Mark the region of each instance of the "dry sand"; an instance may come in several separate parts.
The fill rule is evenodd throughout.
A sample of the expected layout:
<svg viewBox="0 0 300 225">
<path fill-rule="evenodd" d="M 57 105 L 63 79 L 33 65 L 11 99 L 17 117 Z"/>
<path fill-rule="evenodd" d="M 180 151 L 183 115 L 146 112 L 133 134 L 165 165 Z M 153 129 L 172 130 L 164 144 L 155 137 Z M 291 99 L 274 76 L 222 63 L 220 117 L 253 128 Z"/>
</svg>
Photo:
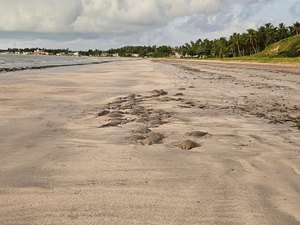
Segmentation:
<svg viewBox="0 0 300 225">
<path fill-rule="evenodd" d="M 169 60 L 165 61 L 130 60 L 98 65 L 77 67 L 60 70 L 51 69 L 0 75 L 0 225 L 79 224 L 128 224 L 132 225 L 151 224 L 210 224 L 293 225 L 300 224 L 300 121 L 300 67 L 237 63 L 198 62 Z"/>
</svg>

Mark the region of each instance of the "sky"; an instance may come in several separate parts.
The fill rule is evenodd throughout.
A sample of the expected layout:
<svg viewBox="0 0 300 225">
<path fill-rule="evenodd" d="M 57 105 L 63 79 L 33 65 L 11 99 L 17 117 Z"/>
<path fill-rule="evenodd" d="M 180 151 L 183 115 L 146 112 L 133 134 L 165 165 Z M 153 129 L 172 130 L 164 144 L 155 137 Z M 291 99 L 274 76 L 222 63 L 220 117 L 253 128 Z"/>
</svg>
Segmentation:
<svg viewBox="0 0 300 225">
<path fill-rule="evenodd" d="M 300 20 L 300 0 L 0 0 L 0 49 L 33 47 L 48 48 L 68 48 L 72 50 L 100 49 L 105 50 L 130 45 L 165 45 L 178 46 L 194 40 L 207 38 L 211 39 L 223 36 L 227 37 L 234 32 L 243 32 L 250 28 L 256 28 L 269 22 L 277 25 L 282 22 L 288 25 Z"/>
</svg>

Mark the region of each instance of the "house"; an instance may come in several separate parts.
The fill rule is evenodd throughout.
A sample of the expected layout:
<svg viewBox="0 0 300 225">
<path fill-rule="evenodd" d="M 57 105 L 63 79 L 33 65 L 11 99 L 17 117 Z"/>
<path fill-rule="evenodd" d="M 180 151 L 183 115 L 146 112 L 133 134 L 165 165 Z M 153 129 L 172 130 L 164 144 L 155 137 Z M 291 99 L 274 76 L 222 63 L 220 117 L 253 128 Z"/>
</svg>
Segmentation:
<svg viewBox="0 0 300 225">
<path fill-rule="evenodd" d="M 75 52 L 74 51 L 73 56 L 79 57 L 77 56 L 80 56 L 79 52 Z"/>
<path fill-rule="evenodd" d="M 104 52 L 103 53 L 102 52 L 100 56 L 103 57 L 108 57 L 108 53 Z"/>
<path fill-rule="evenodd" d="M 36 55 L 49 55 L 49 53 L 44 51 L 45 50 L 36 49 L 38 50 L 35 50 L 33 54 Z"/>
<path fill-rule="evenodd" d="M 175 56 L 175 58 L 183 58 L 182 54 L 179 53 L 175 51 L 176 52 L 173 52 Z"/>
</svg>

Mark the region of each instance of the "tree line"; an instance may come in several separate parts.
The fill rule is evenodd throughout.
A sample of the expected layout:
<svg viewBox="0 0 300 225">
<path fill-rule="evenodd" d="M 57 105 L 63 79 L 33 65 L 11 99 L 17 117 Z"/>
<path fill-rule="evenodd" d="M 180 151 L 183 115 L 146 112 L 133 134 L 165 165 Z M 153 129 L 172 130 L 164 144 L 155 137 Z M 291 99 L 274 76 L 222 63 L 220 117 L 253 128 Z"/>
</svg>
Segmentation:
<svg viewBox="0 0 300 225">
<path fill-rule="evenodd" d="M 270 23 L 265 24 L 257 29 L 249 29 L 243 33 L 234 33 L 228 38 L 222 37 L 217 39 L 211 40 L 206 39 L 202 40 L 200 39 L 194 42 L 192 41 L 176 48 L 177 52 L 185 56 L 210 57 L 217 57 L 221 58 L 226 57 L 233 57 L 248 56 L 259 52 L 264 50 L 268 46 L 281 40 L 292 36 L 300 34 L 300 23 L 296 22 L 291 26 L 287 26 L 281 23 L 276 27 Z"/>
<path fill-rule="evenodd" d="M 153 45 L 155 46 L 126 46 L 121 48 L 115 49 L 111 49 L 105 52 L 110 55 L 117 54 L 121 57 L 128 57 L 132 56 L 145 57 L 168 57 L 173 54 L 173 48 L 170 46 L 162 45 L 164 46 L 157 46 Z"/>
<path fill-rule="evenodd" d="M 173 48 L 169 46 L 148 46 L 127 46 L 116 49 L 111 49 L 105 52 L 112 54 L 117 54 L 120 56 L 131 56 L 137 54 L 141 57 L 167 57 L 177 53 L 179 56 L 186 57 L 201 57 L 205 58 L 210 57 L 216 57 L 220 58 L 227 57 L 233 57 L 248 56 L 264 50 L 269 45 L 291 36 L 300 34 L 300 23 L 296 22 L 291 26 L 287 26 L 281 22 L 277 27 L 270 23 L 265 24 L 257 29 L 249 29 L 243 33 L 234 33 L 228 38 L 222 37 L 212 40 L 204 39 L 200 39 L 186 43 L 184 45 Z"/>
<path fill-rule="evenodd" d="M 20 53 L 33 53 L 38 50 L 42 51 L 47 52 L 51 55 L 55 55 L 60 53 L 64 53 L 68 54 L 73 52 L 67 48 L 68 49 L 52 49 L 40 48 L 34 47 L 36 48 L 9 48 L 6 50 L 0 49 L 0 53 L 6 52 L 13 53 L 19 52 Z"/>
<path fill-rule="evenodd" d="M 95 49 L 97 50 L 79 51 L 80 56 L 109 56 L 132 57 L 168 57 L 175 55 L 178 57 L 199 57 L 203 58 L 218 57 L 216 58 L 233 57 L 248 56 L 264 50 L 268 46 L 285 38 L 300 34 L 300 23 L 296 21 L 293 25 L 287 26 L 281 22 L 277 27 L 270 23 L 265 24 L 257 29 L 249 29 L 243 33 L 233 33 L 229 38 L 221 37 L 213 40 L 205 39 L 199 39 L 174 48 L 174 47 L 164 45 L 162 46 L 127 46 L 119 48 L 110 49 L 106 51 Z M 53 56 L 60 53 L 72 54 L 73 52 L 68 49 L 43 49 L 40 49 L 46 51 Z M 28 48 L 22 49 L 12 48 L 14 49 L 0 50 L 0 52 L 33 52 L 39 49 L 37 48 Z M 299 56 L 300 52 L 298 55 L 293 55 L 294 53 L 285 56 Z"/>
</svg>

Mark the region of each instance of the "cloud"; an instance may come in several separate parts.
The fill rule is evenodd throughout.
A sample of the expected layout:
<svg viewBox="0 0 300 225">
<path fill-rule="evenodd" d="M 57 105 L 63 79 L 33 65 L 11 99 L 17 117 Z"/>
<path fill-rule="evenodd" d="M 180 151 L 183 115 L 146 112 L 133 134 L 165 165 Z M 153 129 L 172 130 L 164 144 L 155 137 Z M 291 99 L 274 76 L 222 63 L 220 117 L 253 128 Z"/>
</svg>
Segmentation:
<svg viewBox="0 0 300 225">
<path fill-rule="evenodd" d="M 295 18 L 299 19 L 300 17 L 300 1 L 296 1 L 290 8 L 291 13 Z"/>
<path fill-rule="evenodd" d="M 29 39 L 35 40 L 40 39 L 45 40 L 38 43 L 50 43 L 55 46 L 60 42 L 75 44 L 87 39 L 92 44 L 103 42 L 110 43 L 114 46 L 118 43 L 121 45 L 129 43 L 146 43 L 145 39 L 149 36 L 154 44 L 171 42 L 170 44 L 179 42 L 175 37 L 184 39 L 193 38 L 201 33 L 207 35 L 218 32 L 218 34 L 231 29 L 241 29 L 251 23 L 250 18 L 256 15 L 268 3 L 272 4 L 281 0 L 0 0 L 0 34 L 2 39 L 17 39 L 26 41 L 26 46 L 29 42 Z M 292 12 L 295 16 L 299 14 L 299 1 L 291 0 L 285 0 L 295 2 Z"/>
<path fill-rule="evenodd" d="M 271 2 L 271 0 L 224 0 L 222 5 L 216 13 L 210 14 L 196 14 L 191 16 L 183 23 L 178 27 L 186 31 L 189 31 L 197 29 L 203 32 L 207 33 L 225 30 L 232 26 L 236 26 L 239 23 L 241 28 L 245 23 L 245 22 L 259 11 L 259 8 L 265 7 L 267 3 Z"/>
<path fill-rule="evenodd" d="M 79 15 L 82 10 L 82 6 L 79 1 L 75 0 L 70 5 L 69 1 L 63 0 L 30 0 L 26 1 L 18 0 L 1 0 L 0 3 L 1 12 L 0 17 L 0 31 L 8 31 L 31 32 L 70 32 L 70 26 L 73 22 Z"/>
<path fill-rule="evenodd" d="M 95 33 L 126 33 L 138 30 L 148 29 L 148 28 L 166 25 L 175 18 L 187 16 L 199 17 L 199 20 L 203 20 L 203 17 L 208 16 L 212 17 L 229 4 L 233 5 L 238 4 L 251 4 L 265 1 L 233 0 L 159 0 L 65 0 L 1 0 L 0 4 L 0 8 L 3 9 L 0 15 L 0 31 L 9 31 L 51 33 L 78 33 L 82 32 Z"/>
</svg>

